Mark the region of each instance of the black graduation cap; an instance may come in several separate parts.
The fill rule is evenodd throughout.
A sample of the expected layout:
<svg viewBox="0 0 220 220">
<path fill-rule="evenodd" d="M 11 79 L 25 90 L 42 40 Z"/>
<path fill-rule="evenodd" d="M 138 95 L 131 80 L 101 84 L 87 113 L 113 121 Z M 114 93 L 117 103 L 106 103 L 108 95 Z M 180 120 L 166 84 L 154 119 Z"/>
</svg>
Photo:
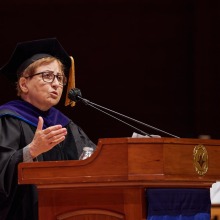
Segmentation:
<svg viewBox="0 0 220 220">
<path fill-rule="evenodd" d="M 66 69 L 68 72 L 71 65 L 71 60 L 69 56 L 56 38 L 46 38 L 48 39 L 43 39 L 31 41 L 21 42 L 17 44 L 15 49 L 10 59 L 7 64 L 0 69 L 0 74 L 3 74 L 12 81 L 17 81 L 17 76 L 18 70 L 22 71 L 29 65 L 35 61 L 48 55 L 53 56 L 61 60 Z"/>
<path fill-rule="evenodd" d="M 22 42 L 18 43 L 8 62 L 0 69 L 0 74 L 4 75 L 11 81 L 16 82 L 18 79 L 17 74 L 21 73 L 24 70 L 32 63 L 39 59 L 46 57 L 51 56 L 58 58 L 63 64 L 65 68 L 65 74 L 68 79 L 68 83 L 67 92 L 75 86 L 75 79 L 74 62 L 73 58 L 69 56 L 62 46 L 56 38 L 48 38 L 44 39 Z M 71 104 L 71 100 L 66 100 L 65 105 Z"/>
</svg>

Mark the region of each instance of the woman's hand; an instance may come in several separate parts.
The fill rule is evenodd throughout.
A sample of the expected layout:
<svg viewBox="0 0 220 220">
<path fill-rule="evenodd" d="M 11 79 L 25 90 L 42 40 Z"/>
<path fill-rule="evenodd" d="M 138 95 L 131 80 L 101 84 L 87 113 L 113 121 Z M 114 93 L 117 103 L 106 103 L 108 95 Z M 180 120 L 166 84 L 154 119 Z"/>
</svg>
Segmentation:
<svg viewBox="0 0 220 220">
<path fill-rule="evenodd" d="M 43 130 L 43 124 L 44 122 L 42 117 L 39 117 L 39 119 L 36 131 L 34 137 L 32 141 L 29 145 L 29 148 L 31 156 L 34 158 L 43 153 L 48 151 L 58 144 L 64 140 L 67 133 L 67 132 L 66 128 L 62 128 L 62 126 L 61 125 L 57 125 L 49 127 Z"/>
</svg>

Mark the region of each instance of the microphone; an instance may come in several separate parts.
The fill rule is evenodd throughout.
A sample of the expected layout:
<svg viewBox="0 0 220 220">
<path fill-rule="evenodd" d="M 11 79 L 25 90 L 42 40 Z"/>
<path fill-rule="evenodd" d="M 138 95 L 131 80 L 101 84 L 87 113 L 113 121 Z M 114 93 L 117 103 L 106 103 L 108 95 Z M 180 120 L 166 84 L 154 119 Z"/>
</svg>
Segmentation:
<svg viewBox="0 0 220 220">
<path fill-rule="evenodd" d="M 134 122 L 144 126 L 160 132 L 176 138 L 180 138 L 177 136 L 172 134 L 157 128 L 150 125 L 137 120 L 125 115 L 107 108 L 90 101 L 84 98 L 82 98 L 82 94 L 79 88 L 74 88 L 70 90 L 68 94 L 68 98 L 73 101 L 76 102 L 80 101 L 86 105 L 88 105 L 93 108 L 119 121 L 135 129 L 143 134 L 148 136 L 152 137 L 155 135 L 151 135 L 132 125 L 114 116 L 109 113 L 108 112 L 114 113 L 115 114 Z M 105 109 L 103 110 L 101 109 Z"/>
<path fill-rule="evenodd" d="M 73 89 L 71 89 L 68 94 L 68 98 L 73 101 L 76 102 L 80 101 L 81 98 L 82 100 L 82 94 L 80 90 L 81 89 L 75 88 Z"/>
</svg>

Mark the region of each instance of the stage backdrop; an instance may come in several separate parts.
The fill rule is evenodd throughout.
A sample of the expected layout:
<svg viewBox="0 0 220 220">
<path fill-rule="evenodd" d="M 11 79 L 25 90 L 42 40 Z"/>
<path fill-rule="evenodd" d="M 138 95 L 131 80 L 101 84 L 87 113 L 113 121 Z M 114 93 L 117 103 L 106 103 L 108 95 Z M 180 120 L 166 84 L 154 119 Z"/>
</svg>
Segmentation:
<svg viewBox="0 0 220 220">
<path fill-rule="evenodd" d="M 57 37 L 69 54 L 74 57 L 76 68 L 76 86 L 81 89 L 84 97 L 94 102 L 174 134 L 181 137 L 191 137 L 196 138 L 200 135 L 207 135 L 212 138 L 220 138 L 219 127 L 220 118 L 219 85 L 220 76 L 219 72 L 220 46 L 219 42 L 220 36 L 219 30 L 220 6 L 218 0 L 211 1 L 205 0 L 196 1 L 192 0 L 167 1 L 161 0 L 107 0 L 103 1 L 97 0 L 55 0 L 46 2 L 41 0 L 22 0 L 18 1 L 10 0 L 1 3 L 0 12 L 0 65 L 6 64 L 17 42 L 49 37 Z M 134 130 L 86 106 L 79 104 L 74 108 L 64 107 L 64 97 L 58 107 L 84 129 L 93 141 L 97 142 L 98 138 L 131 136 Z M 16 98 L 15 86 L 10 84 L 6 79 L 0 77 L 1 84 L 0 91 L 0 104 L 10 100 Z M 152 134 L 165 135 L 145 127 L 139 126 L 145 131 Z"/>
</svg>

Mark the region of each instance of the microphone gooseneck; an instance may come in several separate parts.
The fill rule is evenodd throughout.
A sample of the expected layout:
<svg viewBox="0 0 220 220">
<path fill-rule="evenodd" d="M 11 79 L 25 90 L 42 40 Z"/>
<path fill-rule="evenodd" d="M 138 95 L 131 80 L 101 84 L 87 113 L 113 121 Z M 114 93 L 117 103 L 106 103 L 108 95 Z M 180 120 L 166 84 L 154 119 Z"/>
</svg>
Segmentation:
<svg viewBox="0 0 220 220">
<path fill-rule="evenodd" d="M 72 88 L 68 94 L 68 98 L 73 101 L 76 102 L 80 101 L 84 103 L 86 105 L 88 105 L 93 108 L 115 119 L 135 129 L 140 132 L 144 135 L 148 135 L 148 136 L 152 137 L 151 135 L 130 124 L 108 113 L 109 112 L 113 113 L 129 120 L 144 126 L 160 132 L 176 138 L 180 138 L 177 136 L 172 134 L 157 128 L 142 122 L 132 118 L 125 115 L 112 110 L 97 104 L 90 101 L 84 98 L 82 98 L 82 94 L 80 90 L 81 89 L 75 88 L 73 90 Z M 105 109 L 103 110 L 101 109 Z"/>
</svg>

